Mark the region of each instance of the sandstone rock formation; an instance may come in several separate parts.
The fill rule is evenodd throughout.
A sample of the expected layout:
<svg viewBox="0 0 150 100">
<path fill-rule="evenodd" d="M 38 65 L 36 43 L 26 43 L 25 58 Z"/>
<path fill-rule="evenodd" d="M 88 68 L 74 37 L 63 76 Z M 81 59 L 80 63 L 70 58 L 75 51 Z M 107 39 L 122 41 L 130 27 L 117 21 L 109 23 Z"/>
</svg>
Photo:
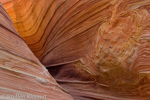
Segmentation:
<svg viewBox="0 0 150 100">
<path fill-rule="evenodd" d="M 21 38 L 12 23 L 11 19 L 6 12 L 1 3 L 0 4 L 0 100 L 27 100 L 40 100 L 36 97 L 32 97 L 33 95 L 40 96 L 41 96 L 41 100 L 43 99 L 48 100 L 73 100 L 71 96 L 67 93 L 65 93 L 65 90 L 59 86 L 56 82 L 51 76 L 45 67 L 39 61 L 30 50 L 23 39 Z"/>
<path fill-rule="evenodd" d="M 70 91 L 71 95 L 78 100 L 104 99 L 109 100 L 109 99 L 113 100 L 128 100 L 132 99 L 139 100 L 150 100 L 150 62 L 149 52 L 150 44 L 150 38 L 149 34 L 150 28 L 149 24 L 150 16 L 149 14 L 150 10 L 150 0 L 12 0 L 7 2 L 4 0 L 3 5 L 10 16 L 11 17 L 15 27 L 21 36 L 26 42 L 35 55 L 49 70 L 56 80 L 65 88 Z"/>
</svg>

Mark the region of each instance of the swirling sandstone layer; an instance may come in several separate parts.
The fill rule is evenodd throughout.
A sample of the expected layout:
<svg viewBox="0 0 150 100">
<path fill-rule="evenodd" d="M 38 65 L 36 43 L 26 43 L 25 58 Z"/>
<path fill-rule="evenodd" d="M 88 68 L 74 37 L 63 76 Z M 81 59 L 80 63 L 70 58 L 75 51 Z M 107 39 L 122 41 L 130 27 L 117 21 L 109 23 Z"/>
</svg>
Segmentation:
<svg viewBox="0 0 150 100">
<path fill-rule="evenodd" d="M 119 99 L 124 99 L 149 100 L 150 98 L 150 52 L 150 37 L 149 33 L 150 29 L 149 23 L 150 17 L 149 13 L 150 11 L 150 0 L 13 0 L 8 2 L 3 2 L 4 7 L 5 7 L 21 37 L 25 40 L 28 45 L 33 52 L 46 67 L 50 67 L 48 69 L 61 85 L 70 91 L 74 98 L 83 100 L 92 99 Z"/>
<path fill-rule="evenodd" d="M 46 69 L 33 54 L 28 47 L 25 42 L 19 35 L 14 26 L 10 18 L 3 7 L 1 3 L 0 4 L 0 100 L 30 100 L 39 100 L 38 98 L 44 99 L 47 100 L 72 100 L 71 96 L 63 91 L 66 91 L 60 87 L 51 76 L 47 70 Z"/>
</svg>

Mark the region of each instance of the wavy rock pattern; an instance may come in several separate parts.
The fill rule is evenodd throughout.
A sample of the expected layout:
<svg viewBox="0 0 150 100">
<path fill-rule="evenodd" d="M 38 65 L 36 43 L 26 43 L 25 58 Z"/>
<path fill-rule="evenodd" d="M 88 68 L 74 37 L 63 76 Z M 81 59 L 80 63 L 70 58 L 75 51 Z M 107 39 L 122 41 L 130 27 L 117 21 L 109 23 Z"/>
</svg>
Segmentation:
<svg viewBox="0 0 150 100">
<path fill-rule="evenodd" d="M 33 52 L 39 59 L 48 68 L 50 72 L 62 86 L 69 90 L 72 95 L 75 99 L 87 100 L 96 99 L 115 99 L 123 100 L 123 98 L 141 100 L 150 100 L 150 72 L 149 41 L 150 37 L 149 33 L 150 29 L 149 23 L 150 15 L 149 16 L 150 8 L 150 0 L 15 0 L 7 2 L 2 2 L 6 10 L 11 17 L 14 24 L 20 35 L 26 42 L 30 48 Z"/>
<path fill-rule="evenodd" d="M 32 96 L 29 95 L 34 95 L 41 96 L 46 99 L 44 100 L 72 100 L 71 96 L 64 92 L 64 91 L 54 80 L 46 69 L 33 54 L 28 47 L 25 42 L 19 35 L 14 26 L 10 18 L 3 7 L 1 3 L 0 4 L 0 100 L 6 100 L 5 97 L 9 100 L 13 98 L 10 98 L 11 96 L 20 95 L 20 97 L 14 97 L 15 99 L 12 100 L 23 100 L 28 99 Z M 25 99 L 21 99 L 23 98 L 23 95 Z M 37 100 L 36 98 L 33 100 Z"/>
</svg>

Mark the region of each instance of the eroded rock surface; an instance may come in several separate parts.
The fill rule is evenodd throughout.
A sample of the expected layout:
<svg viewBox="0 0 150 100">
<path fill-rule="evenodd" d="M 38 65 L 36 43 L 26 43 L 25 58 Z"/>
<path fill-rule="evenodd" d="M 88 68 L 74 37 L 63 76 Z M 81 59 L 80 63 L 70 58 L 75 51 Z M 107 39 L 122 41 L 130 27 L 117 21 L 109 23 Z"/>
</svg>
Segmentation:
<svg viewBox="0 0 150 100">
<path fill-rule="evenodd" d="M 75 99 L 87 100 L 96 99 L 104 99 L 108 100 L 111 99 L 128 100 L 133 99 L 138 100 L 150 100 L 150 59 L 149 55 L 150 41 L 150 37 L 149 33 L 150 29 L 149 23 L 150 19 L 149 11 L 150 12 L 150 0 L 14 0 L 9 2 L 4 2 L 3 4 L 6 10 L 11 17 L 14 24 L 20 35 L 26 42 L 30 48 L 33 52 L 39 59 L 49 70 L 58 82 L 69 91 Z"/>
</svg>

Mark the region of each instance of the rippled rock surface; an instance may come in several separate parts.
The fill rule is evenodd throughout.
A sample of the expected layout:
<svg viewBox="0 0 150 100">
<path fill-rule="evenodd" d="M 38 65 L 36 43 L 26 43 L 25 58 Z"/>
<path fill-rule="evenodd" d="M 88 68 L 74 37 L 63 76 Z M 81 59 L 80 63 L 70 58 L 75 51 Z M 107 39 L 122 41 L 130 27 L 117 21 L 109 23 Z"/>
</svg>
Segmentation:
<svg viewBox="0 0 150 100">
<path fill-rule="evenodd" d="M 71 96 L 62 88 L 60 87 L 52 77 L 47 70 L 34 55 L 28 47 L 25 42 L 19 35 L 14 26 L 11 20 L 11 19 L 6 12 L 1 3 L 0 4 L 0 100 L 30 100 L 39 100 L 38 96 L 42 96 L 40 98 L 47 100 L 73 100 Z M 33 95 L 37 96 L 38 97 L 32 97 Z"/>
<path fill-rule="evenodd" d="M 150 98 L 150 37 L 150 28 L 149 24 L 150 18 L 149 12 L 150 12 L 150 0 L 12 0 L 14 1 L 3 2 L 3 5 L 10 16 L 11 17 L 15 27 L 19 33 L 21 37 L 25 40 L 27 44 L 33 52 L 38 58 L 47 68 L 52 75 L 57 81 L 62 86 L 69 91 L 74 98 L 78 100 L 91 100 L 95 99 L 116 100 L 149 100 Z"/>
</svg>

